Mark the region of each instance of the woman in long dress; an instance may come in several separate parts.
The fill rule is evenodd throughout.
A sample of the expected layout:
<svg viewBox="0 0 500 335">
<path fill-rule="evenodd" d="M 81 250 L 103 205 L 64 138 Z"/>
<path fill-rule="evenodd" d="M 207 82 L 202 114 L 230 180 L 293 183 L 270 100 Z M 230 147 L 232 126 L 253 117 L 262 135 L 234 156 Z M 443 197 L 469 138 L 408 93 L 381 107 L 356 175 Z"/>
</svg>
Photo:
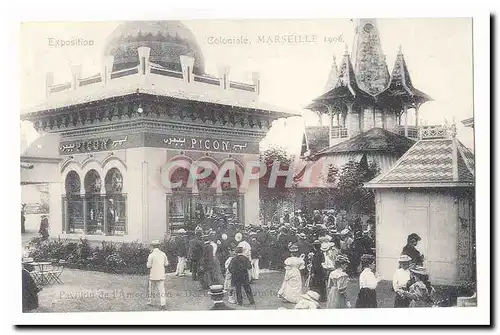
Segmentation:
<svg viewBox="0 0 500 335">
<path fill-rule="evenodd" d="M 360 275 L 359 280 L 360 290 L 356 302 L 356 308 L 377 308 L 377 303 L 376 292 L 375 290 L 379 280 L 373 272 L 375 268 L 375 256 L 367 254 L 361 255 L 361 262 L 363 270 Z"/>
<path fill-rule="evenodd" d="M 350 307 L 350 303 L 347 299 L 346 294 L 347 287 L 349 280 L 347 273 L 345 272 L 349 264 L 349 260 L 345 255 L 339 254 L 336 260 L 336 269 L 330 273 L 328 280 L 328 287 L 329 291 L 326 308 L 332 309 L 337 308 L 346 308 Z"/>
<path fill-rule="evenodd" d="M 432 301 L 431 296 L 434 292 L 434 289 L 429 281 L 428 273 L 426 268 L 421 266 L 416 266 L 410 269 L 414 282 L 409 288 L 407 292 L 403 291 L 403 295 L 411 300 L 409 307 L 432 307 L 434 304 L 433 299 Z"/>
<path fill-rule="evenodd" d="M 278 296 L 284 299 L 289 302 L 293 303 L 297 303 L 300 299 L 302 292 L 302 279 L 300 271 L 302 269 L 305 267 L 304 259 L 300 257 L 297 257 L 298 247 L 296 244 L 290 246 L 289 251 L 291 252 L 291 256 L 287 258 L 284 262 L 285 266 L 285 275 L 284 280 L 280 289 L 278 292 Z"/>
</svg>

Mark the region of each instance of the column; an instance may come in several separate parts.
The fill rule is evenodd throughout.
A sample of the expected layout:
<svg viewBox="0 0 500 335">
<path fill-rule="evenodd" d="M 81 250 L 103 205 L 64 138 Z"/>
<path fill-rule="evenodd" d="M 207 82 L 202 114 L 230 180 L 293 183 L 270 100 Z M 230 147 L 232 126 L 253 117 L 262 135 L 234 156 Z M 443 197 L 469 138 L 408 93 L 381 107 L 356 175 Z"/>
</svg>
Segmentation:
<svg viewBox="0 0 500 335">
<path fill-rule="evenodd" d="M 68 233 L 69 231 L 69 227 L 68 208 L 68 200 L 66 196 L 63 196 L 63 218 L 63 233 Z"/>
<path fill-rule="evenodd" d="M 109 223 L 107 219 L 108 215 L 108 203 L 105 193 L 103 196 L 101 193 L 101 198 L 103 202 L 103 234 L 106 235 L 110 235 L 109 233 L 109 229 L 108 227 Z"/>
<path fill-rule="evenodd" d="M 347 108 L 347 112 L 346 116 L 345 125 L 346 125 L 348 138 L 350 138 L 352 133 L 352 127 L 351 123 L 352 117 L 352 109 L 353 105 L 352 103 L 348 103 L 347 105 L 346 103 Z"/>
<path fill-rule="evenodd" d="M 239 222 L 244 224 L 245 220 L 244 209 L 244 193 L 238 193 L 238 218 Z"/>
<path fill-rule="evenodd" d="M 385 110 L 383 109 L 381 109 L 382 121 L 382 128 L 385 129 L 386 129 L 386 119 Z"/>
<path fill-rule="evenodd" d="M 403 107 L 405 117 L 404 132 L 405 137 L 408 137 L 408 109 L 406 104 L 404 104 Z"/>
<path fill-rule="evenodd" d="M 365 116 L 364 113 L 364 107 L 362 106 L 359 111 L 359 117 L 358 124 L 359 132 L 363 132 L 364 130 L 364 120 Z"/>
<path fill-rule="evenodd" d="M 375 106 L 372 106 L 371 109 L 372 109 L 373 121 L 373 128 L 377 127 L 376 126 L 376 115 Z"/>
<path fill-rule="evenodd" d="M 419 109 L 420 105 L 416 105 L 415 110 L 415 125 L 418 131 L 419 123 Z"/>
<path fill-rule="evenodd" d="M 83 200 L 83 221 L 84 229 L 83 227 L 84 233 L 85 236 L 87 233 L 87 200 L 84 194 L 83 196 L 81 196 Z"/>
</svg>

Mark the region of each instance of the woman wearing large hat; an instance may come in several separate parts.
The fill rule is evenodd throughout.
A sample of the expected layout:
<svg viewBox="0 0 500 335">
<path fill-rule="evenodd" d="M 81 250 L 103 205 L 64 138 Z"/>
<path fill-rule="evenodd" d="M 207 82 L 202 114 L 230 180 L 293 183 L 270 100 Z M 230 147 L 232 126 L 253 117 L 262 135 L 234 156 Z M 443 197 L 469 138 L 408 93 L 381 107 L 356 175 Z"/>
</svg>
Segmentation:
<svg viewBox="0 0 500 335">
<path fill-rule="evenodd" d="M 429 281 L 429 276 L 428 272 L 426 268 L 421 266 L 416 266 L 411 268 L 410 269 L 411 275 L 414 282 L 409 289 L 407 293 L 403 291 L 403 295 L 411 300 L 409 307 L 432 307 L 434 304 L 430 296 L 434 293 L 434 289 Z"/>
<path fill-rule="evenodd" d="M 326 308 L 347 308 L 351 306 L 347 299 L 346 294 L 347 287 L 349 280 L 347 273 L 345 272 L 349 263 L 349 259 L 345 255 L 339 254 L 336 260 L 336 269 L 330 273 L 327 286 L 329 290 Z"/>
<path fill-rule="evenodd" d="M 301 295 L 299 300 L 297 304 L 295 305 L 294 309 L 318 309 L 320 308 L 319 304 L 320 294 L 314 291 L 310 290 L 305 293 L 305 294 Z"/>
<path fill-rule="evenodd" d="M 283 282 L 281 287 L 278 292 L 278 296 L 289 302 L 294 303 L 298 302 L 302 293 L 302 277 L 300 272 L 305 266 L 303 258 L 297 257 L 298 253 L 298 246 L 295 244 L 289 243 L 289 249 L 291 256 L 287 258 L 284 262 L 285 268 L 285 274 Z"/>
</svg>

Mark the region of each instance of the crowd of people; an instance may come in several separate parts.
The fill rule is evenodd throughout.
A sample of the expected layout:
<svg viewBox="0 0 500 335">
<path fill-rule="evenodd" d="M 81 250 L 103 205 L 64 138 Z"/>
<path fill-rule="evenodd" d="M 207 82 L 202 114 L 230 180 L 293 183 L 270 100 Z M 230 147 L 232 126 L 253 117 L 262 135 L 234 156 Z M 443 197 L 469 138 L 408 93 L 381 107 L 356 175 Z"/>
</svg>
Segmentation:
<svg viewBox="0 0 500 335">
<path fill-rule="evenodd" d="M 256 303 L 251 288 L 251 282 L 259 279 L 260 268 L 284 270 L 284 278 L 277 295 L 285 301 L 295 304 L 295 308 L 319 308 L 320 303 L 326 303 L 326 308 L 351 308 L 347 295 L 348 283 L 359 276 L 359 290 L 355 307 L 360 308 L 377 308 L 376 288 L 380 279 L 375 273 L 375 246 L 373 221 L 370 220 L 363 226 L 358 218 L 340 223 L 336 212 L 330 210 L 322 213 L 316 210 L 309 216 L 302 215 L 300 210 L 290 215 L 286 211 L 279 223 L 267 226 L 243 227 L 230 223 L 203 228 L 197 225 L 192 236 L 182 228 L 174 241 L 177 266 L 176 275 L 183 276 L 188 268 L 192 275 L 192 279 L 199 282 L 199 290 L 211 290 L 212 287 L 221 285 L 223 290 L 228 293 L 228 302 L 243 305 L 243 290 L 251 306 Z M 394 307 L 414 307 L 432 304 L 431 296 L 433 289 L 428 280 L 427 270 L 423 266 L 423 257 L 415 247 L 421 238 L 416 234 L 411 234 L 408 238 L 407 245 L 403 248 L 399 267 L 395 272 L 393 284 L 395 295 Z"/>
</svg>

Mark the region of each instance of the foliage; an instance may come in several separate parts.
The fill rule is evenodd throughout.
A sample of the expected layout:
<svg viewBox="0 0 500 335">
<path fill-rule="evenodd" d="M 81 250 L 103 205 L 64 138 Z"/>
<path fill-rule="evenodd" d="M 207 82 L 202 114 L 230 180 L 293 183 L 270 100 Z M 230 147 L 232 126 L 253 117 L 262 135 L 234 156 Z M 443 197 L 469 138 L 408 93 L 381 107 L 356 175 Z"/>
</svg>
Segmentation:
<svg viewBox="0 0 500 335">
<path fill-rule="evenodd" d="M 374 193 L 371 189 L 364 188 L 364 184 L 374 178 L 379 172 L 379 168 L 375 162 L 369 163 L 363 158 L 360 162 L 350 161 L 341 168 L 338 178 L 337 186 L 332 193 L 336 207 L 342 210 L 345 210 L 350 213 L 362 213 L 369 214 L 375 211 Z"/>
<path fill-rule="evenodd" d="M 264 164 L 267 169 L 265 175 L 259 179 L 260 184 L 259 189 L 262 213 L 265 218 L 271 218 L 278 209 L 285 203 L 293 201 L 294 195 L 294 187 L 286 187 L 286 176 L 278 176 L 274 187 L 269 187 L 269 182 L 274 164 L 279 164 L 280 171 L 285 171 L 289 170 L 294 160 L 294 156 L 289 154 L 287 151 L 280 147 L 272 147 L 260 153 L 260 162 Z"/>
<path fill-rule="evenodd" d="M 138 242 L 132 242 L 114 243 L 104 241 L 94 246 L 86 239 L 81 238 L 78 242 L 58 239 L 48 240 L 43 240 L 39 237 L 33 237 L 28 244 L 29 249 L 27 257 L 32 257 L 36 261 L 51 261 L 56 262 L 60 260 L 66 260 L 66 266 L 71 268 L 115 273 L 138 274 L 145 274 L 149 272 L 146 266 L 147 259 L 150 253 L 150 248 Z M 166 238 L 161 247 L 168 255 L 173 249 L 172 240 Z M 175 264 L 172 254 L 169 258 L 172 262 L 175 270 Z"/>
</svg>

